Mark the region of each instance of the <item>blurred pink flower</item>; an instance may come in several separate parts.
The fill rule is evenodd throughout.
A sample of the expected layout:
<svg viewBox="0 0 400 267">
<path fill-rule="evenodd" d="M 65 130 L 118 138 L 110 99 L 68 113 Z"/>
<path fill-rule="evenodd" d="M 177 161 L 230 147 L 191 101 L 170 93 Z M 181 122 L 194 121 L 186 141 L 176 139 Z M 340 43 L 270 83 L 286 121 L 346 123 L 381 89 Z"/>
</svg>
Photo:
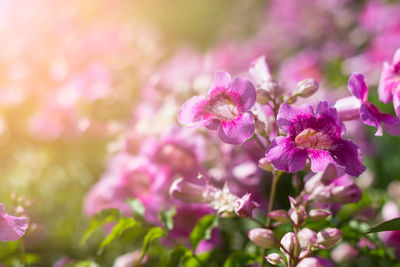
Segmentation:
<svg viewBox="0 0 400 267">
<path fill-rule="evenodd" d="M 1 202 L 0 205 L 0 241 L 14 241 L 18 239 L 24 235 L 28 225 L 27 219 L 24 217 L 16 217 L 9 215 L 5 212 L 4 206 Z"/>
</svg>

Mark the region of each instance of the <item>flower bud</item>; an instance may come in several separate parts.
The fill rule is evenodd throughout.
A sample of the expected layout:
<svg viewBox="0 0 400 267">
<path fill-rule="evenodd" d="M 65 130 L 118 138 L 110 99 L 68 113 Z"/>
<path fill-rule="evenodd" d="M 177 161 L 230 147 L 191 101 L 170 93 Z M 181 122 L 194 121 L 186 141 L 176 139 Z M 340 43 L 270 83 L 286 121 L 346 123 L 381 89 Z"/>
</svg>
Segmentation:
<svg viewBox="0 0 400 267">
<path fill-rule="evenodd" d="M 284 223 L 288 221 L 289 219 L 288 215 L 286 210 L 281 209 L 279 210 L 274 210 L 268 213 L 267 216 L 279 222 Z"/>
<path fill-rule="evenodd" d="M 338 177 L 338 172 L 336 167 L 334 163 L 329 163 L 327 167 L 321 172 L 317 173 L 307 180 L 304 187 L 306 192 L 308 193 L 312 193 L 314 189 L 315 189 L 322 184 L 323 185 L 327 185 L 329 182 Z"/>
<path fill-rule="evenodd" d="M 317 258 L 313 257 L 309 257 L 302 259 L 297 265 L 297 267 L 322 267 L 326 265 L 321 264 L 321 263 Z"/>
<path fill-rule="evenodd" d="M 356 258 L 358 254 L 358 250 L 352 246 L 347 243 L 341 243 L 331 251 L 331 257 L 333 261 L 337 263 L 341 263 L 348 262 Z"/>
<path fill-rule="evenodd" d="M 262 169 L 268 172 L 272 172 L 274 168 L 273 168 L 271 164 L 268 160 L 268 159 L 264 157 L 262 158 L 258 161 L 258 166 Z"/>
<path fill-rule="evenodd" d="M 283 259 L 281 255 L 277 253 L 272 253 L 265 257 L 265 258 L 269 263 L 273 265 L 277 265 L 282 262 L 283 262 Z"/>
<path fill-rule="evenodd" d="M 294 92 L 293 91 L 293 95 L 303 97 L 301 98 L 306 98 L 311 96 L 312 95 L 317 91 L 319 87 L 319 83 L 316 80 L 312 79 L 306 79 L 304 80 L 299 82 Z"/>
<path fill-rule="evenodd" d="M 236 201 L 236 206 L 235 213 L 240 217 L 245 218 L 252 217 L 252 210 L 260 206 L 259 204 L 253 201 L 252 202 L 252 197 L 251 193 L 247 193 Z"/>
<path fill-rule="evenodd" d="M 320 185 L 314 189 L 312 195 L 311 193 L 311 198 L 314 199 L 315 202 L 320 203 L 329 203 L 331 200 L 331 188 L 330 186 L 326 186 Z"/>
<path fill-rule="evenodd" d="M 256 228 L 249 231 L 248 235 L 249 239 L 257 245 L 265 249 L 268 249 L 274 247 L 277 243 L 278 242 L 276 237 L 273 231 L 269 229 L 261 228 Z"/>
<path fill-rule="evenodd" d="M 335 228 L 327 228 L 317 233 L 317 243 L 321 245 L 323 248 L 328 249 L 332 247 L 339 241 L 341 237 L 343 232 Z"/>
<path fill-rule="evenodd" d="M 207 188 L 190 182 L 185 181 L 183 178 L 181 178 L 174 181 L 170 188 L 170 195 L 174 198 L 178 199 L 182 201 L 191 203 L 193 202 L 197 202 L 204 203 L 208 202 L 207 195 Z"/>
<path fill-rule="evenodd" d="M 289 217 L 291 221 L 292 221 L 294 225 L 299 226 L 301 225 L 305 222 L 307 214 L 305 208 L 302 206 L 297 206 L 299 207 L 291 208 L 289 211 Z"/>
<path fill-rule="evenodd" d="M 291 254 L 295 251 L 299 244 L 298 243 L 297 239 L 296 234 L 292 232 L 287 232 L 282 238 L 280 242 L 282 247 L 285 249 L 283 251 L 281 247 L 282 252 Z"/>
<path fill-rule="evenodd" d="M 298 240 L 301 248 L 307 248 L 308 246 L 312 246 L 316 243 L 317 239 L 317 233 L 312 230 L 308 228 L 304 228 L 298 232 L 297 235 Z"/>
<path fill-rule="evenodd" d="M 256 99 L 257 103 L 262 104 L 267 104 L 273 99 L 269 91 L 267 91 L 263 89 L 257 89 L 256 92 Z"/>
<path fill-rule="evenodd" d="M 358 186 L 354 183 L 353 183 L 341 186 L 335 186 L 331 191 L 331 195 L 332 201 L 341 204 L 352 203 L 356 203 L 361 199 L 362 195 L 362 193 Z"/>
<path fill-rule="evenodd" d="M 309 211 L 308 216 L 311 220 L 315 221 L 319 221 L 324 219 L 331 215 L 330 211 L 322 209 L 313 209 Z"/>
</svg>

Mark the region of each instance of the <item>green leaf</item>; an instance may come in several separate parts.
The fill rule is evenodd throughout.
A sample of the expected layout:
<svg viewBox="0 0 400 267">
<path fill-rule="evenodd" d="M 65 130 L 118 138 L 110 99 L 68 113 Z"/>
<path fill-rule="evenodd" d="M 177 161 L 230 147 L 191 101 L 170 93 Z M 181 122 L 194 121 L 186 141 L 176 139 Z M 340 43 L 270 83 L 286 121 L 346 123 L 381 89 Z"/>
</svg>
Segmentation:
<svg viewBox="0 0 400 267">
<path fill-rule="evenodd" d="M 223 267 L 239 267 L 243 266 L 247 264 L 250 264 L 257 260 L 257 255 L 251 254 L 241 251 L 237 251 L 230 255 L 223 265 Z"/>
<path fill-rule="evenodd" d="M 377 232 L 388 231 L 393 231 L 400 230 L 400 218 L 396 218 L 382 223 L 374 227 L 369 229 L 365 234 L 373 233 Z"/>
<path fill-rule="evenodd" d="M 171 230 L 172 230 L 174 225 L 173 218 L 175 216 L 176 212 L 176 208 L 174 207 L 166 211 L 161 211 L 159 214 L 160 219 L 164 226 L 166 230 L 170 231 Z"/>
<path fill-rule="evenodd" d="M 85 232 L 83 236 L 80 241 L 80 245 L 82 246 L 86 243 L 89 238 L 97 228 L 111 222 L 118 221 L 121 217 L 122 216 L 119 210 L 117 209 L 106 209 L 94 215 L 91 219 L 90 225 L 88 229 Z"/>
<path fill-rule="evenodd" d="M 181 246 L 177 246 L 172 252 L 170 256 L 170 259 L 168 263 L 168 267 L 178 267 L 180 264 L 182 257 L 184 257 L 184 255 L 190 254 L 191 256 L 191 252 L 188 248 Z"/>
<path fill-rule="evenodd" d="M 149 248 L 151 242 L 159 238 L 163 237 L 166 233 L 167 232 L 160 227 L 154 227 L 149 230 L 144 238 L 143 244 L 142 247 L 142 253 L 140 258 L 140 262 L 144 256 L 147 252 Z"/>
<path fill-rule="evenodd" d="M 203 217 L 202 217 L 195 226 L 191 233 L 189 237 L 190 244 L 192 245 L 194 251 L 196 250 L 199 243 L 203 240 L 207 240 L 211 238 L 211 232 L 213 228 L 217 226 L 218 222 L 218 218 L 214 215 L 207 215 Z"/>
<path fill-rule="evenodd" d="M 100 266 L 96 263 L 92 261 L 88 260 L 86 261 L 81 261 L 76 264 L 75 267 L 98 267 Z"/>
<path fill-rule="evenodd" d="M 128 199 L 127 202 L 133 210 L 134 216 L 139 217 L 144 217 L 145 212 L 145 208 L 141 201 L 138 199 Z"/>
<path fill-rule="evenodd" d="M 99 249 L 99 253 L 101 253 L 104 248 L 105 247 L 110 244 L 125 231 L 130 228 L 134 227 L 137 223 L 133 218 L 122 218 L 112 229 L 109 235 L 105 238 L 101 244 Z"/>
</svg>

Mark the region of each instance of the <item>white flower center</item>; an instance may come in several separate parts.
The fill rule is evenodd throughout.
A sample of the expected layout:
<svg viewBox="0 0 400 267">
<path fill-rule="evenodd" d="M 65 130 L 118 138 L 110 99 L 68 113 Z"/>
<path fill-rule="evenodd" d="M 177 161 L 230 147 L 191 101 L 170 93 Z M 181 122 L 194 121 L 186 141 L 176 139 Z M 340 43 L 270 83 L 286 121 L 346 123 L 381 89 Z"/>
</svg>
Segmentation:
<svg viewBox="0 0 400 267">
<path fill-rule="evenodd" d="M 219 95 L 210 101 L 206 108 L 209 112 L 213 114 L 215 118 L 221 120 L 226 121 L 230 121 L 236 118 L 239 114 L 239 110 L 229 97 L 230 96 L 224 95 Z"/>
<path fill-rule="evenodd" d="M 328 150 L 334 148 L 334 143 L 331 137 L 323 133 L 310 128 L 307 128 L 300 133 L 296 136 L 295 141 L 296 145 L 302 148 L 307 148 L 321 150 Z"/>
</svg>

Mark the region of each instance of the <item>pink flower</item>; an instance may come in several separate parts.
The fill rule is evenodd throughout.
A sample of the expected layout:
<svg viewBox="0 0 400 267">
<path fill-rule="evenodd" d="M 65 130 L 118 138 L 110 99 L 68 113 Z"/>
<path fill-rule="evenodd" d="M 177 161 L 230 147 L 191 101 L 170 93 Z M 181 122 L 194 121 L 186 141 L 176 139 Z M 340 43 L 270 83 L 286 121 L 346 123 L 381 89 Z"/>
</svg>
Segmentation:
<svg viewBox="0 0 400 267">
<path fill-rule="evenodd" d="M 364 124 L 376 127 L 377 129 L 375 136 L 382 136 L 382 129 L 381 122 L 385 128 L 388 133 L 395 136 L 400 135 L 400 122 L 392 115 L 380 112 L 378 108 L 374 105 L 368 101 L 368 88 L 365 80 L 365 76 L 359 73 L 354 73 L 350 78 L 348 82 L 348 87 L 350 91 L 357 100 L 361 103 L 359 107 L 359 111 L 361 120 Z M 399 86 L 400 84 L 400 75 L 399 77 Z"/>
<path fill-rule="evenodd" d="M 359 176 L 365 169 L 362 163 L 362 158 L 359 147 L 349 140 L 340 138 L 345 130 L 343 123 L 339 121 L 336 109 L 329 107 L 328 102 L 320 102 L 317 107 L 315 114 L 312 107 L 307 104 L 297 108 L 292 107 L 285 103 L 281 107 L 278 113 L 277 119 L 279 126 L 288 136 L 286 137 L 280 136 L 275 138 L 266 154 L 266 157 L 276 169 L 283 170 L 291 173 L 301 171 L 304 167 L 308 158 L 311 164 L 311 170 L 314 172 L 319 172 L 325 169 L 329 163 L 333 163 L 338 166 L 344 167 L 346 173 L 355 176 Z"/>
<path fill-rule="evenodd" d="M 223 142 L 231 144 L 241 144 L 248 139 L 254 134 L 255 126 L 254 118 L 249 111 L 255 103 L 256 99 L 256 91 L 254 87 L 248 80 L 237 78 L 231 81 L 231 77 L 227 72 L 221 71 L 217 71 L 210 89 L 208 99 L 204 96 L 194 96 L 184 103 L 178 114 L 178 119 L 180 123 L 195 126 L 204 126 L 211 130 L 218 130 L 219 136 Z"/>
<path fill-rule="evenodd" d="M 386 62 L 384 63 L 379 84 L 378 90 L 379 98 L 382 102 L 387 103 L 393 100 L 394 109 L 398 118 L 400 115 L 400 48 L 395 52 L 391 66 Z"/>
<path fill-rule="evenodd" d="M 16 217 L 8 215 L 5 211 L 4 206 L 1 202 L 0 204 L 0 241 L 14 241 L 18 239 L 24 235 L 26 230 L 28 226 L 27 219 L 24 217 Z"/>
</svg>

